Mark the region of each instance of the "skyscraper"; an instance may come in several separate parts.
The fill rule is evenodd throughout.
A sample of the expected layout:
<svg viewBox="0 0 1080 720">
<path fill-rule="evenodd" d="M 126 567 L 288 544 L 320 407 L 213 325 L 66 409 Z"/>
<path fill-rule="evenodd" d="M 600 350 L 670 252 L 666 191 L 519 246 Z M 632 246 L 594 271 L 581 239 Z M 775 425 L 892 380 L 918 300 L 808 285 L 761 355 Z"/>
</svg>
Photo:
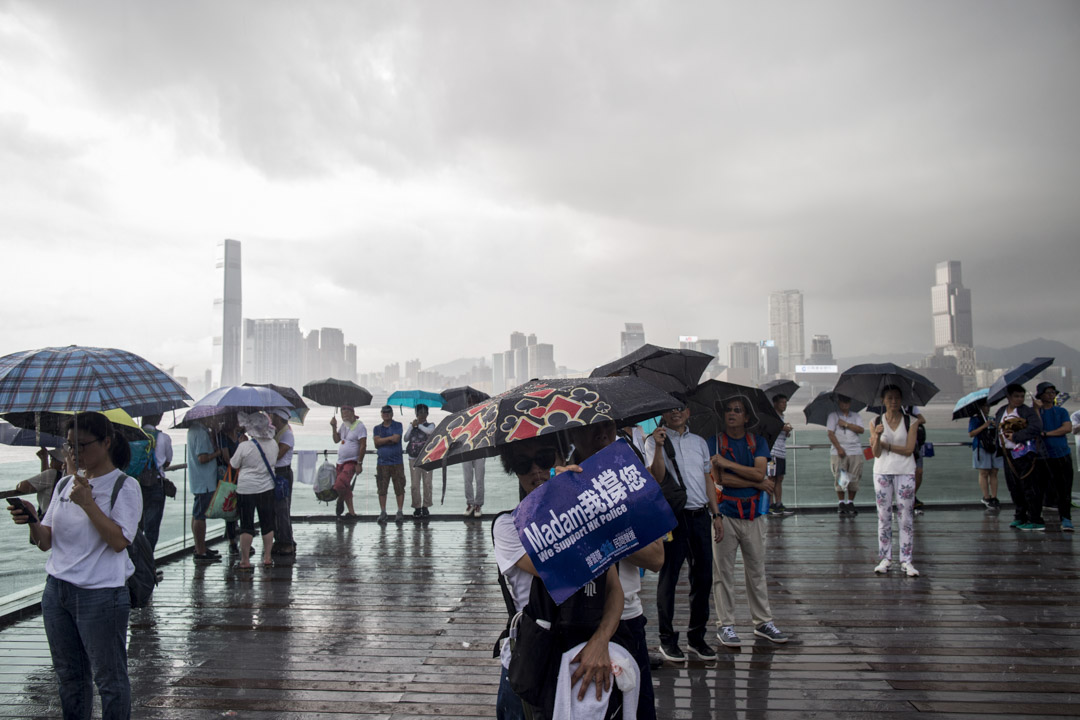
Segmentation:
<svg viewBox="0 0 1080 720">
<path fill-rule="evenodd" d="M 322 357 L 322 364 L 326 368 L 328 376 L 340 379 L 352 379 L 346 376 L 345 357 L 345 344 L 343 330 L 336 328 L 321 328 L 320 333 L 320 353 Z"/>
<path fill-rule="evenodd" d="M 243 335 L 241 274 L 241 246 L 238 240 L 226 239 L 217 244 L 215 269 L 216 275 L 216 286 L 220 295 L 214 298 L 214 319 L 212 357 L 213 376 L 218 386 L 240 384 L 242 373 L 242 357 Z"/>
<path fill-rule="evenodd" d="M 970 290 L 963 288 L 961 278 L 961 263 L 957 261 L 947 261 L 936 264 L 936 283 L 932 288 L 932 306 L 935 348 L 944 348 L 951 345 L 973 347 L 971 295 Z"/>
<path fill-rule="evenodd" d="M 527 346 L 528 356 L 528 372 L 529 378 L 551 378 L 555 376 L 556 372 L 556 368 L 553 356 L 553 345 L 545 343 L 538 343 Z"/>
<path fill-rule="evenodd" d="M 302 385 L 304 345 L 298 319 L 245 319 L 244 324 L 245 331 L 243 363 L 244 368 L 243 377 L 244 382 L 263 383 L 272 383 L 294 387 Z"/>
<path fill-rule="evenodd" d="M 805 355 L 803 299 L 802 293 L 798 290 L 772 291 L 769 300 L 770 337 L 775 341 L 777 349 L 780 375 L 794 376 L 796 366 L 803 363 Z"/>
<path fill-rule="evenodd" d="M 625 329 L 620 336 L 621 356 L 624 356 L 642 347 L 645 343 L 645 335 L 642 323 L 625 323 Z"/>
<path fill-rule="evenodd" d="M 511 333 L 510 340 L 510 350 L 516 350 L 527 346 L 527 339 L 523 332 L 515 331 Z"/>
<path fill-rule="evenodd" d="M 828 335 L 814 335 L 812 338 L 812 349 L 808 364 L 813 365 L 832 365 L 836 364 L 833 354 L 831 340 Z"/>
<path fill-rule="evenodd" d="M 736 369 L 746 369 L 750 371 L 750 376 L 754 385 L 760 384 L 760 377 L 759 346 L 757 342 L 734 342 L 729 345 L 729 358 L 728 367 Z"/>
<path fill-rule="evenodd" d="M 507 389 L 506 382 L 506 377 L 504 369 L 504 353 L 499 352 L 492 355 L 492 394 L 498 394 L 503 392 Z"/>
</svg>

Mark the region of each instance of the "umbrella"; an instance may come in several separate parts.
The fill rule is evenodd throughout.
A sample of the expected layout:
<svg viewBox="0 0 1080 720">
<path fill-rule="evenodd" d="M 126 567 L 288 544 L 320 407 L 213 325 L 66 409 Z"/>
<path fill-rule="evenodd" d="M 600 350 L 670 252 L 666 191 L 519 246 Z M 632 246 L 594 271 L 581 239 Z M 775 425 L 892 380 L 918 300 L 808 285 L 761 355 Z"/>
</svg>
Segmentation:
<svg viewBox="0 0 1080 720">
<path fill-rule="evenodd" d="M 635 376 L 665 392 L 674 393 L 685 393 L 696 386 L 706 368 L 715 358 L 708 354 L 693 350 L 665 348 L 647 344 L 615 361 L 595 368 L 590 374 L 590 378 L 629 376 Z"/>
<path fill-rule="evenodd" d="M 470 386 L 463 386 L 448 389 L 441 392 L 440 394 L 443 399 L 442 409 L 447 412 L 457 412 L 490 398 L 490 394 L 475 389 Z"/>
<path fill-rule="evenodd" d="M 869 405 L 879 405 L 882 391 L 886 386 L 894 385 L 900 388 L 902 397 L 901 402 L 904 406 L 926 405 L 939 391 L 935 384 L 923 376 L 909 369 L 900 367 L 892 363 L 855 365 L 842 373 L 834 389 L 836 393 L 847 396 Z"/>
<path fill-rule="evenodd" d="M 65 443 L 64 438 L 57 435 L 46 433 L 38 433 L 30 429 L 21 428 L 3 421 L 0 425 L 0 444 L 15 446 L 40 446 L 48 448 L 59 448 Z"/>
<path fill-rule="evenodd" d="M 232 410 L 265 410 L 277 408 L 287 409 L 291 408 L 291 403 L 279 393 L 269 388 L 260 386 L 222 386 L 212 391 L 195 403 L 191 408 L 208 406 L 228 408 Z"/>
<path fill-rule="evenodd" d="M 784 422 L 774 408 L 771 400 L 761 388 L 743 386 L 717 380 L 708 380 L 700 385 L 687 396 L 687 405 L 690 411 L 689 426 L 692 432 L 703 437 L 718 435 L 724 427 L 719 405 L 727 400 L 736 397 L 745 398 L 757 420 L 757 424 L 747 428 L 756 434 L 764 436 L 770 446 L 782 431 Z"/>
<path fill-rule="evenodd" d="M 364 388 L 350 381 L 328 378 L 320 381 L 314 381 L 305 385 L 302 392 L 303 396 L 320 404 L 338 407 L 345 405 L 356 407 L 370 405 L 373 396 Z"/>
<path fill-rule="evenodd" d="M 48 348 L 11 354 L 0 358 L 0 412 L 81 411 L 98 411 L 120 407 L 135 416 L 159 413 L 185 406 L 191 399 L 180 384 L 166 373 L 138 355 L 117 349 L 69 346 Z"/>
<path fill-rule="evenodd" d="M 425 469 L 496 455 L 504 444 L 610 420 L 625 424 L 632 424 L 679 405 L 677 400 L 640 379 L 628 377 L 534 380 L 446 417 L 439 425 L 418 458 L 417 465 Z"/>
<path fill-rule="evenodd" d="M 195 422 L 209 418 L 230 414 L 235 414 L 238 409 L 224 406 L 206 405 L 202 406 L 196 406 L 189 409 L 182 420 L 172 427 L 179 429 L 186 429 L 191 427 Z"/>
<path fill-rule="evenodd" d="M 981 416 L 982 414 L 978 406 L 980 401 L 985 401 L 989 394 L 989 389 L 983 388 L 966 395 L 956 402 L 952 415 L 952 419 L 955 420 L 967 417 Z"/>
<path fill-rule="evenodd" d="M 415 408 L 417 404 L 422 404 L 426 405 L 430 408 L 441 408 L 443 404 L 443 398 L 440 394 L 418 390 L 405 390 L 401 391 L 396 391 L 390 395 L 386 402 L 389 405 L 396 405 L 400 408 L 404 407 Z"/>
<path fill-rule="evenodd" d="M 988 404 L 993 405 L 998 403 L 1006 398 L 1006 389 L 1009 384 L 1022 384 L 1032 379 L 1048 367 L 1054 363 L 1054 357 L 1039 357 L 1022 364 L 1007 371 L 989 387 Z"/>
<path fill-rule="evenodd" d="M 825 391 L 818 394 L 804 409 L 804 415 L 807 423 L 825 426 L 829 415 L 833 412 L 838 412 L 837 397 L 838 393 L 834 391 Z M 866 403 L 852 399 L 851 404 L 851 412 L 860 412 L 867 407 Z"/>
<path fill-rule="evenodd" d="M 763 384 L 759 387 L 771 401 L 777 394 L 782 394 L 790 400 L 793 395 L 800 389 L 800 385 L 795 381 L 783 379 L 778 379 Z"/>
<path fill-rule="evenodd" d="M 309 408 L 300 396 L 294 389 L 290 387 L 271 384 L 244 383 L 244 386 L 268 388 L 276 392 L 286 399 L 290 404 L 290 420 L 295 420 L 298 424 L 302 425 L 306 416 L 309 412 Z"/>
<path fill-rule="evenodd" d="M 75 413 L 68 411 L 47 412 L 31 412 L 7 413 L 2 417 L 13 425 L 34 432 L 40 431 L 47 434 L 64 437 L 66 424 L 71 420 Z M 129 413 L 120 408 L 114 408 L 109 410 L 100 411 L 113 425 L 114 429 L 130 442 L 147 440 L 147 435 Z"/>
</svg>

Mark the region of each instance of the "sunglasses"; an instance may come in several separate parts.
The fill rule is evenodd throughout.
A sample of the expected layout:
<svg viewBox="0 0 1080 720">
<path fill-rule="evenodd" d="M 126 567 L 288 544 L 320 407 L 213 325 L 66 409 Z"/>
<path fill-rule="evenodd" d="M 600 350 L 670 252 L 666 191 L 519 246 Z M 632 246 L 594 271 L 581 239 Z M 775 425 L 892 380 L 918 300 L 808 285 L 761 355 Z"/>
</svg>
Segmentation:
<svg viewBox="0 0 1080 720">
<path fill-rule="evenodd" d="M 724 409 L 724 413 L 744 414 L 745 410 L 740 406 L 731 406 Z"/>
<path fill-rule="evenodd" d="M 541 471 L 547 471 L 555 466 L 557 458 L 557 451 L 553 448 L 545 448 L 537 451 L 535 455 L 531 457 L 521 456 L 516 456 L 511 459 L 511 470 L 517 475 L 524 475 L 530 472 L 535 464 Z"/>
<path fill-rule="evenodd" d="M 76 443 L 78 448 L 79 452 L 85 451 L 85 448 L 98 442 L 100 442 L 100 439 L 97 439 L 89 441 Z M 68 442 L 63 443 L 63 449 L 68 452 L 71 452 L 75 450 L 75 446 Z"/>
</svg>

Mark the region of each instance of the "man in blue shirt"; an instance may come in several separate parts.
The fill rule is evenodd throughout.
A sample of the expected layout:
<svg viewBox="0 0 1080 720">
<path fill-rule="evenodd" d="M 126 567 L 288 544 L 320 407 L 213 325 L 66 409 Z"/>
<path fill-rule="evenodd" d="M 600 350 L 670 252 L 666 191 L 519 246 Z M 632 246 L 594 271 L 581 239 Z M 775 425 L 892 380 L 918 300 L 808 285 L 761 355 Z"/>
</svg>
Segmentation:
<svg viewBox="0 0 1080 720">
<path fill-rule="evenodd" d="M 186 439 L 186 451 L 187 473 L 190 489 L 193 495 L 191 528 L 195 550 L 194 561 L 198 564 L 206 564 L 220 561 L 220 554 L 207 548 L 205 540 L 206 530 L 206 512 L 209 507 L 218 483 L 217 468 L 217 459 L 223 456 L 223 451 L 215 446 L 210 429 L 197 420 L 188 429 Z M 211 418 L 207 422 L 216 422 Z"/>
<path fill-rule="evenodd" d="M 745 587 L 756 635 L 777 643 L 786 643 L 789 637 L 773 624 L 766 586 L 764 563 L 765 553 L 765 525 L 760 507 L 763 494 L 774 492 L 774 481 L 766 475 L 770 450 L 766 439 L 746 431 L 757 424 L 748 400 L 742 396 L 735 396 L 717 403 L 723 429 L 717 439 L 717 454 L 711 457 L 712 472 L 719 486 L 719 514 L 723 517 L 724 531 L 720 540 L 713 542 L 713 592 L 717 616 L 718 638 L 724 646 L 738 647 L 741 643 L 736 631 L 734 602 L 735 590 L 734 570 L 737 551 L 741 549 L 745 573 Z"/>
<path fill-rule="evenodd" d="M 373 434 L 377 455 L 376 479 L 378 496 L 381 510 L 378 520 L 381 524 L 387 522 L 386 503 L 389 486 L 392 480 L 397 501 L 397 512 L 394 521 L 400 525 L 403 521 L 403 508 L 405 488 L 406 484 L 401 443 L 403 431 L 401 423 L 393 420 L 392 406 L 386 405 L 381 408 L 382 423 L 374 427 Z"/>
<path fill-rule="evenodd" d="M 1041 417 L 1043 428 L 1042 436 L 1046 447 L 1046 456 L 1044 460 L 1049 488 L 1048 495 L 1052 496 L 1057 504 L 1061 521 L 1061 530 L 1072 533 L 1074 529 L 1071 519 L 1071 500 L 1073 480 L 1073 469 L 1068 437 L 1072 430 L 1072 424 L 1068 412 L 1062 407 L 1055 404 L 1057 391 L 1051 382 L 1042 382 L 1037 386 L 1034 405 Z"/>
</svg>

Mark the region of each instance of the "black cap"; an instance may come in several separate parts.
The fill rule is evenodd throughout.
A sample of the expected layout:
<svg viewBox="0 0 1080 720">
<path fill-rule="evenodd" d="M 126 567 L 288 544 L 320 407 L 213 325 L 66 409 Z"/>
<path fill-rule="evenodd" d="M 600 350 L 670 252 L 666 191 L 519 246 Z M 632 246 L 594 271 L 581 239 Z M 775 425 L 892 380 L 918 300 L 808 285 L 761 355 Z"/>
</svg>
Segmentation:
<svg viewBox="0 0 1080 720">
<path fill-rule="evenodd" d="M 393 409 L 391 405 L 385 405 L 381 408 L 380 413 L 387 412 L 391 412 L 392 414 Z"/>
<path fill-rule="evenodd" d="M 1042 382 L 1037 385 L 1036 392 L 1036 396 L 1042 395 L 1045 391 L 1049 389 L 1054 389 L 1056 392 L 1056 387 L 1053 383 L 1047 382 Z"/>
</svg>

